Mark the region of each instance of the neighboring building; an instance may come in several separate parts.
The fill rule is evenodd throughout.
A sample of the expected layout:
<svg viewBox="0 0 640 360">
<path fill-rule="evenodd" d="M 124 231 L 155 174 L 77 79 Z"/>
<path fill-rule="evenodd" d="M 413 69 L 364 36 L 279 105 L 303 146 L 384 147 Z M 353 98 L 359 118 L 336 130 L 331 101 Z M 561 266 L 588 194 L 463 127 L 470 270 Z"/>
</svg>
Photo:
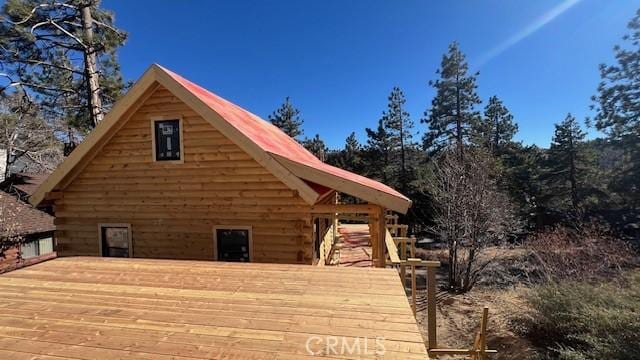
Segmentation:
<svg viewBox="0 0 640 360">
<path fill-rule="evenodd" d="M 36 190 L 41 183 L 47 178 L 48 174 L 44 173 L 13 173 L 7 177 L 4 181 L 0 181 L 0 190 L 16 196 L 23 201 L 27 202 L 29 198 Z"/>
<path fill-rule="evenodd" d="M 33 205 L 53 205 L 56 217 L 58 250 L 60 256 L 85 255 L 291 263 L 310 264 L 318 259 L 320 219 L 326 225 L 327 218 L 336 213 L 336 192 L 348 194 L 369 204 L 367 209 L 375 209 L 378 223 L 384 229 L 384 209 L 405 213 L 412 203 L 407 197 L 381 183 L 323 163 L 296 142 L 270 123 L 157 65 L 153 64 L 105 118 L 29 198 Z"/>
<path fill-rule="evenodd" d="M 33 207 L 10 194 L 0 191 L 0 237 L 9 235 L 22 238 L 23 243 L 14 248 L 5 251 L 4 258 L 0 258 L 0 273 L 12 270 L 49 259 L 56 256 L 54 240 L 54 218 L 48 214 Z"/>
</svg>

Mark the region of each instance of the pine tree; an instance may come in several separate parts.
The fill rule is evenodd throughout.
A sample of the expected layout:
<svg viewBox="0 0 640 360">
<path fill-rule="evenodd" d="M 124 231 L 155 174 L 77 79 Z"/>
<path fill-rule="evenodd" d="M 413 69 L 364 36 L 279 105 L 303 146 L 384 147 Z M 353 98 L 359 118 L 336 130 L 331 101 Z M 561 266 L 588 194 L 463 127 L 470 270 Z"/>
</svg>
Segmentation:
<svg viewBox="0 0 640 360">
<path fill-rule="evenodd" d="M 376 130 L 366 128 L 367 136 L 368 138 L 366 148 L 366 161 L 369 169 L 368 174 L 369 175 L 377 178 L 388 184 L 391 177 L 391 170 L 390 166 L 391 162 L 391 152 L 393 148 L 393 141 L 388 131 L 385 126 L 384 121 L 380 119 Z"/>
<path fill-rule="evenodd" d="M 389 141 L 392 145 L 391 151 L 399 153 L 400 165 L 399 183 L 402 192 L 406 192 L 408 187 L 409 175 L 408 177 L 407 149 L 413 146 L 412 140 L 413 134 L 413 129 L 414 125 L 408 112 L 404 110 L 404 105 L 406 101 L 405 97 L 402 91 L 399 87 L 394 87 L 391 92 L 388 98 L 388 102 L 387 111 L 383 112 L 382 121 L 389 137 Z"/>
<path fill-rule="evenodd" d="M 300 115 L 300 111 L 292 105 L 289 97 L 286 97 L 284 103 L 270 115 L 269 114 L 268 119 L 271 123 L 279 128 L 288 135 L 293 138 L 297 138 L 303 135 L 302 125 L 303 121 Z"/>
<path fill-rule="evenodd" d="M 529 223 L 534 223 L 536 229 L 542 229 L 544 223 L 543 219 L 544 213 L 544 200 L 547 196 L 546 187 L 542 180 L 543 173 L 544 155 L 543 150 L 534 145 L 524 146 L 520 143 L 512 143 L 505 147 L 501 156 L 501 162 L 504 167 L 504 173 L 499 179 L 499 183 L 500 187 L 506 190 L 514 201 L 517 206 L 520 217 L 529 221 Z"/>
<path fill-rule="evenodd" d="M 343 152 L 343 162 L 342 166 L 344 169 L 358 173 L 361 171 L 362 164 L 362 160 L 361 155 L 362 148 L 356 137 L 355 132 L 353 132 L 345 139 L 345 146 Z"/>
<path fill-rule="evenodd" d="M 502 153 L 504 147 L 512 141 L 513 137 L 518 130 L 518 126 L 514 123 L 512 115 L 497 96 L 491 96 L 484 112 L 484 116 L 482 121 L 478 122 L 474 133 L 475 141 L 478 145 L 482 146 L 495 155 Z"/>
<path fill-rule="evenodd" d="M 598 94 L 592 98 L 595 103 L 594 107 L 597 113 L 595 117 L 595 125 L 597 129 L 605 132 L 609 140 L 625 152 L 624 159 L 612 187 L 624 193 L 623 199 L 626 199 L 636 206 L 640 205 L 640 9 L 628 24 L 629 33 L 622 38 L 628 43 L 625 47 L 619 46 L 614 47 L 615 65 L 600 65 L 601 82 L 598 87 Z"/>
<path fill-rule="evenodd" d="M 436 153 L 448 146 L 455 145 L 460 160 L 463 156 L 464 147 L 470 140 L 472 126 L 476 123 L 479 115 L 475 108 L 481 101 L 476 92 L 476 83 L 477 73 L 470 75 L 465 55 L 460 50 L 458 45 L 455 41 L 449 46 L 448 53 L 443 56 L 440 69 L 436 72 L 441 76 L 436 80 L 428 83 L 436 89 L 436 95 L 432 101 L 431 108 L 425 112 L 425 117 L 420 121 L 428 124 L 428 130 L 425 134 L 423 140 L 424 147 L 432 153 Z"/>
<path fill-rule="evenodd" d="M 41 0 L 9 0 L 2 7 L 0 29 L 0 60 L 4 66 L 2 75 L 7 81 L 7 85 L 0 88 L 3 91 L 13 88 L 38 101 L 41 108 L 54 118 L 65 118 L 70 126 L 83 131 L 90 129 L 100 122 L 108 109 L 120 95 L 125 87 L 116 58 L 116 49 L 125 42 L 126 34 L 114 26 L 114 17 L 111 12 L 101 9 L 98 0 L 45 1 Z"/>
<path fill-rule="evenodd" d="M 582 151 L 582 147 L 586 134 L 581 128 L 575 117 L 569 113 L 563 122 L 555 125 L 555 133 L 548 154 L 548 165 L 545 176 L 553 197 L 560 199 L 560 203 L 566 203 L 567 198 L 572 210 L 577 213 L 580 208 L 583 192 L 584 194 L 585 176 L 589 166 L 586 166 L 587 159 Z"/>
<path fill-rule="evenodd" d="M 302 145 L 309 151 L 322 161 L 324 162 L 326 160 L 326 156 L 328 151 L 327 147 L 323 140 L 320 137 L 318 133 L 312 138 L 306 138 L 302 141 Z"/>
</svg>

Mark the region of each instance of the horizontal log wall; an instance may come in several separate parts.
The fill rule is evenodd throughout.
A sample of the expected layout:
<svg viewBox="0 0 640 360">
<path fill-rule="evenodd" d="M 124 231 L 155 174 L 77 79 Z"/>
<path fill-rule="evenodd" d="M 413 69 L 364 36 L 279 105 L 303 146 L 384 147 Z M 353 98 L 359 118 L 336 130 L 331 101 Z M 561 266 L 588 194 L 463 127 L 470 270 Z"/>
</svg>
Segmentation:
<svg viewBox="0 0 640 360">
<path fill-rule="evenodd" d="M 213 260 L 213 225 L 252 226 L 254 262 L 312 263 L 312 228 L 310 208 L 295 191 L 290 189 L 202 118 L 165 89 L 158 89 L 99 152 L 96 156 L 63 191 L 63 197 L 55 203 L 59 256 L 82 255 L 99 255 L 98 223 L 130 223 L 132 228 L 133 253 L 135 257 Z M 152 161 L 151 116 L 181 115 L 183 119 L 184 164 L 166 164 Z"/>
</svg>

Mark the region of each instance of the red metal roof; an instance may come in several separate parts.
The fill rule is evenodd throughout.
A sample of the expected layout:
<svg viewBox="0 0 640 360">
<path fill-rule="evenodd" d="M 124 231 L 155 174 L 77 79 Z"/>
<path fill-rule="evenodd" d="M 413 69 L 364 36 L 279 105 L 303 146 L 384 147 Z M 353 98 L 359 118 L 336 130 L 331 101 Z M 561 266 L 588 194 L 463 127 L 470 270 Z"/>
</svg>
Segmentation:
<svg viewBox="0 0 640 360">
<path fill-rule="evenodd" d="M 379 182 L 339 168 L 332 166 L 321 161 L 307 150 L 299 143 L 287 135 L 277 127 L 246 110 L 220 97 L 175 73 L 163 68 L 170 76 L 217 113 L 225 120 L 241 132 L 266 152 L 278 155 L 297 163 L 308 166 L 321 171 L 365 186 L 408 201 L 408 198 L 392 188 Z"/>
</svg>

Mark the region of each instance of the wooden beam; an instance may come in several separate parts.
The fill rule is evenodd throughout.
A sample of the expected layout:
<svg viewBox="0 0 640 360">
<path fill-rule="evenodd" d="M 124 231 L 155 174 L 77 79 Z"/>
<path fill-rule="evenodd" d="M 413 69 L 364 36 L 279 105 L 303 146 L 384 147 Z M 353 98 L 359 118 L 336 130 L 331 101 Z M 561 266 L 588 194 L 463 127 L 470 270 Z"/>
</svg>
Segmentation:
<svg viewBox="0 0 640 360">
<path fill-rule="evenodd" d="M 398 253 L 397 247 L 392 236 L 388 229 L 385 229 L 385 244 L 387 251 L 388 251 L 390 260 L 393 265 L 397 265 L 401 262 Z"/>
<path fill-rule="evenodd" d="M 53 191 L 51 192 L 46 192 L 44 196 L 44 200 L 55 200 L 62 199 L 63 197 L 63 193 L 58 191 Z"/>
<path fill-rule="evenodd" d="M 452 349 L 444 348 L 440 349 L 436 348 L 437 349 L 429 349 L 428 351 L 431 356 L 454 355 L 471 355 L 478 354 L 481 350 L 467 349 Z M 494 354 L 498 352 L 497 350 L 485 350 L 485 353 L 490 354 Z"/>
<path fill-rule="evenodd" d="M 385 210 L 381 205 L 378 209 L 378 225 L 377 223 L 378 233 L 378 267 L 382 268 L 386 267 L 386 243 L 385 239 L 387 232 L 385 216 Z"/>
<path fill-rule="evenodd" d="M 365 183 L 349 180 L 316 168 L 312 166 L 299 163 L 277 154 L 269 153 L 275 158 L 284 166 L 299 177 L 344 193 L 354 196 L 367 202 L 380 205 L 402 214 L 406 214 L 412 202 L 407 198 L 402 195 L 396 196 L 369 186 Z"/>
<path fill-rule="evenodd" d="M 428 349 L 437 348 L 437 337 L 436 333 L 437 329 L 436 322 L 436 267 L 427 267 L 427 314 L 428 336 Z"/>
<path fill-rule="evenodd" d="M 377 212 L 376 206 L 367 204 L 319 204 L 311 207 L 311 213 L 316 214 L 318 213 L 323 214 L 357 213 L 370 214 Z"/>
<path fill-rule="evenodd" d="M 480 332 L 480 358 L 481 360 L 485 360 L 487 359 L 486 352 L 486 335 L 488 316 L 488 307 L 484 307 L 481 321 Z"/>
</svg>

